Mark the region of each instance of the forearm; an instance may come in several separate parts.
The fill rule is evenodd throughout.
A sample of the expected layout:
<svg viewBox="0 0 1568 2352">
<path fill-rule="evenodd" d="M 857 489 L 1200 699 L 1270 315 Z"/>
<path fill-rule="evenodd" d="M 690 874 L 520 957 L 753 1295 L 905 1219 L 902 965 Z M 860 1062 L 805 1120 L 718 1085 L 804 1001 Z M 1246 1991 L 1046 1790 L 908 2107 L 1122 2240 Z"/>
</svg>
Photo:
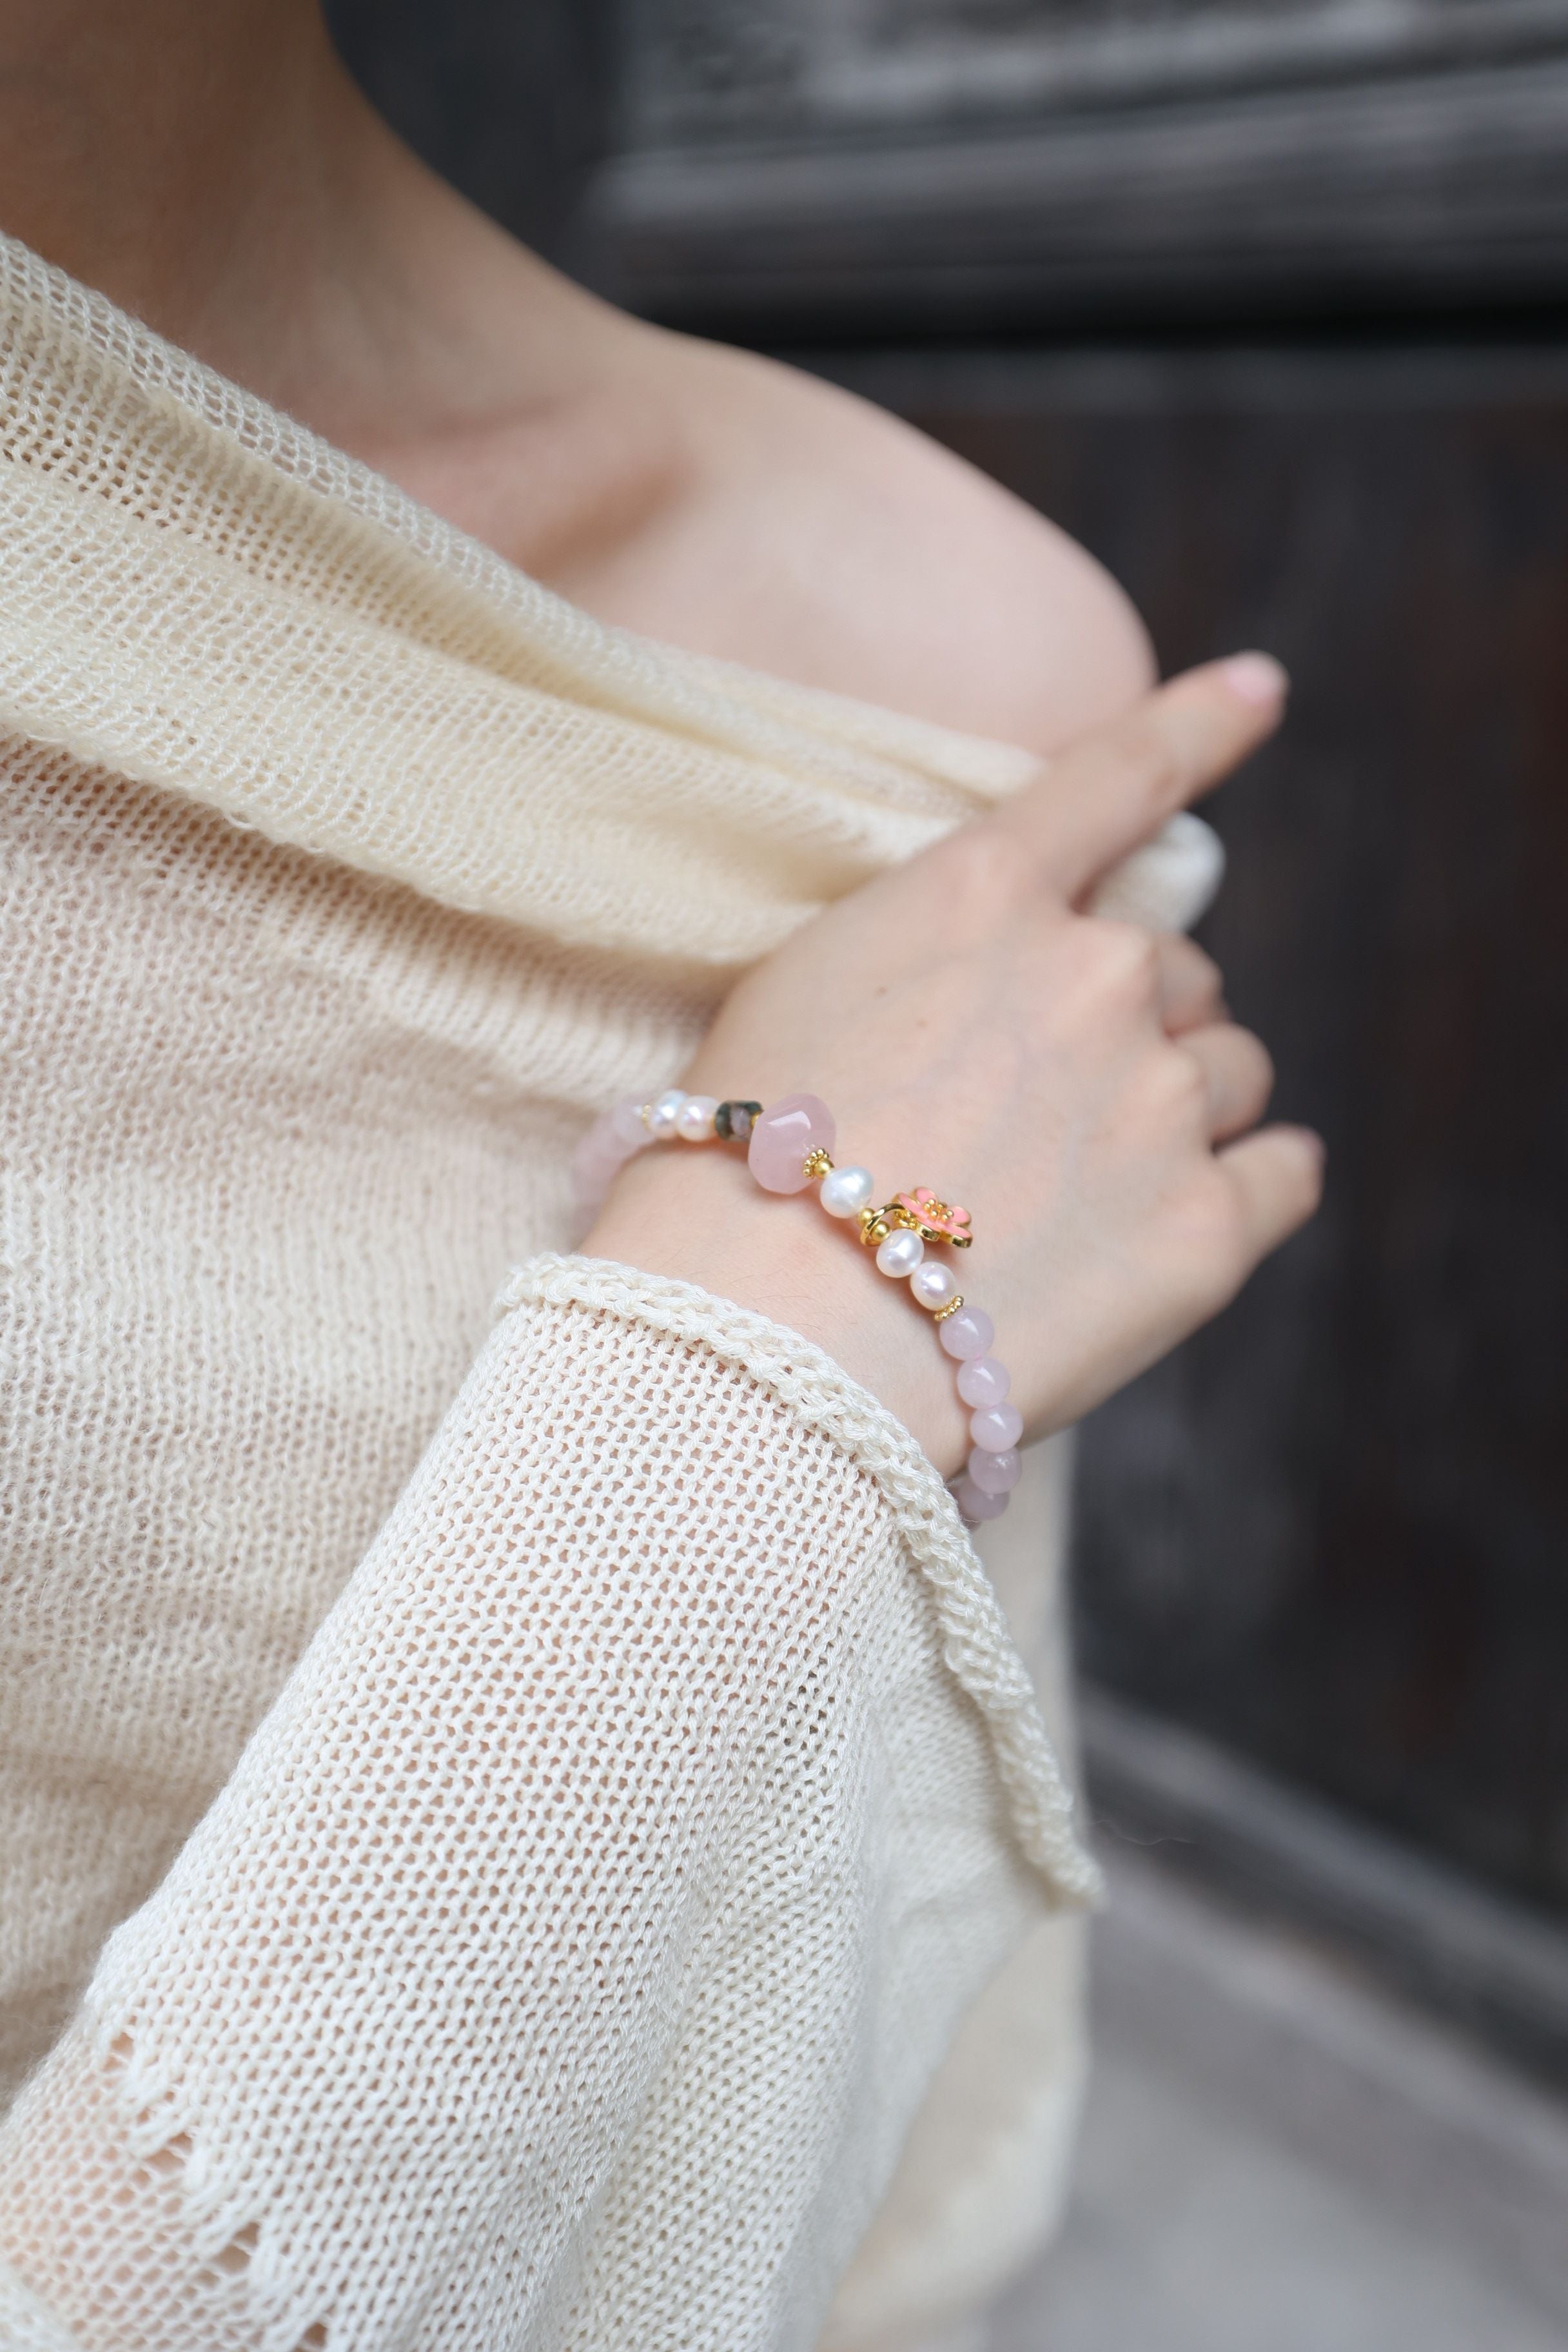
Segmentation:
<svg viewBox="0 0 1568 2352">
<path fill-rule="evenodd" d="M 289 2326 L 291 2347 L 331 2315 L 334 2343 L 380 2346 L 433 2309 L 463 2315 L 462 2342 L 642 2341 L 635 2327 L 566 2324 L 580 2239 L 615 2208 L 615 2183 L 646 2141 L 649 2165 L 625 2221 L 637 2245 L 668 2205 L 670 2243 L 707 2244 L 707 2189 L 725 2199 L 740 2275 L 777 2284 L 752 2297 L 748 2331 L 721 2333 L 735 2275 L 718 2281 L 694 2341 L 763 2352 L 784 2326 L 768 2301 L 801 2274 L 792 2249 L 864 2226 L 899 2129 L 863 2129 L 860 2034 L 874 2028 L 899 2061 L 875 2095 L 909 2107 L 954 2019 L 1044 1891 L 1024 1859 L 1079 1894 L 1090 1883 L 1023 1675 L 941 1486 L 902 1432 L 820 1357 L 721 1304 L 570 1259 L 519 1284 L 529 1303 L 500 1328 L 421 1469 L 162 1889 L 110 1941 L 81 2017 L 24 2095 L 0 2139 L 0 2252 L 89 2352 L 250 2352 Z M 731 2000 L 773 2053 L 759 2126 L 704 2150 L 700 2211 L 661 2152 L 708 2095 Z M 897 1828 L 936 1786 L 952 1890 L 935 1902 L 937 1856 Z M 757 2096 L 748 2038 L 723 2079 L 724 2098 L 750 2113 Z M 921 1964 L 884 1961 L 890 1934 L 935 1942 Z M 641 2271 L 626 2247 L 594 2273 L 613 2287 Z M 664 2293 L 688 2294 L 682 2258 L 672 2253 Z M 905 1982 L 920 1988 L 917 2018 L 894 2014 Z"/>
</svg>

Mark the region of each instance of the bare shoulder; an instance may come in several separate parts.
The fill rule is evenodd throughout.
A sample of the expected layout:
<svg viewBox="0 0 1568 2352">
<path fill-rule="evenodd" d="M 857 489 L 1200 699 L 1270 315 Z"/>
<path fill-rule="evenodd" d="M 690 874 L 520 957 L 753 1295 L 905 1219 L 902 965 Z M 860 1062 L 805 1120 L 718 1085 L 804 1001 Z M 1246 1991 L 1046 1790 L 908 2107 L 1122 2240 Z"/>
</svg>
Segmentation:
<svg viewBox="0 0 1568 2352">
<path fill-rule="evenodd" d="M 552 550 L 551 583 L 605 619 L 700 650 L 952 726 L 1048 749 L 1135 698 L 1154 675 L 1148 637 L 1129 600 L 1102 567 L 1068 536 L 968 465 L 895 418 L 840 390 L 753 355 L 636 329 L 636 437 L 647 436 L 658 489 L 641 499 L 634 526 Z"/>
<path fill-rule="evenodd" d="M 1101 567 L 1061 530 L 949 452 L 884 412 L 822 382 L 752 354 L 650 328 L 574 288 L 489 227 L 464 217 L 451 278 L 470 288 L 458 334 L 437 354 L 437 392 L 423 418 L 405 384 L 379 434 L 359 418 L 346 440 L 427 502 L 601 618 L 659 639 L 962 729 L 1049 749 L 1136 698 L 1152 676 L 1149 641 L 1129 601 Z M 475 244 L 494 282 L 474 270 Z"/>
</svg>

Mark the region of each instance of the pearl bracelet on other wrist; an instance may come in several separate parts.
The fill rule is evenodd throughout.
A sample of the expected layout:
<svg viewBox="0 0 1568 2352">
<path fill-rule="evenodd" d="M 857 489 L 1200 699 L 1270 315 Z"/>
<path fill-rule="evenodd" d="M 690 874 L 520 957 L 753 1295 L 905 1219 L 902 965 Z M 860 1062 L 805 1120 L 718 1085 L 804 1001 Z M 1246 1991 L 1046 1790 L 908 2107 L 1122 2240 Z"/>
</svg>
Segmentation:
<svg viewBox="0 0 1568 2352">
<path fill-rule="evenodd" d="M 957 1392 L 969 1412 L 971 1448 L 965 1468 L 950 1485 L 961 1516 L 970 1527 L 1000 1517 L 1021 1474 L 1022 1416 L 1008 1398 L 1010 1375 L 990 1351 L 994 1328 L 987 1313 L 966 1301 L 950 1263 L 925 1255 L 929 1245 L 967 1249 L 973 1239 L 969 1212 L 920 1187 L 876 1208 L 872 1173 L 860 1166 L 836 1167 L 831 1156 L 837 1124 L 826 1105 L 811 1095 L 790 1095 L 766 1108 L 754 1101 L 725 1100 L 668 1089 L 648 1101 L 627 1098 L 598 1119 L 577 1148 L 573 1169 L 584 1214 L 595 1214 L 620 1168 L 651 1142 L 743 1141 L 751 1171 L 762 1189 L 785 1195 L 816 1186 L 822 1207 L 837 1220 L 852 1223 L 886 1278 L 908 1280 L 911 1297 L 931 1316 L 943 1351 L 957 1362 Z"/>
</svg>

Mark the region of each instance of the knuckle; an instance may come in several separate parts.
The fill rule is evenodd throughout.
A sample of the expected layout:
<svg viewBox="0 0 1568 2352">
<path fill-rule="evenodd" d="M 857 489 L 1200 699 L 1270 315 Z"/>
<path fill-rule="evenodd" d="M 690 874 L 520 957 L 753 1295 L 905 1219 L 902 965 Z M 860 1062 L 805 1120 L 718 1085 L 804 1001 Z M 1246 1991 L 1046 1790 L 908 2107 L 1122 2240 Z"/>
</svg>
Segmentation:
<svg viewBox="0 0 1568 2352">
<path fill-rule="evenodd" d="M 1184 1129 L 1195 1125 L 1205 1128 L 1209 1103 L 1208 1082 L 1198 1060 L 1177 1045 L 1168 1045 L 1150 1056 L 1145 1081 L 1148 1099 L 1154 1116 L 1162 1121 L 1173 1121 Z"/>
<path fill-rule="evenodd" d="M 1134 1008 L 1155 1003 L 1161 988 L 1160 958 L 1154 936 L 1136 925 L 1107 919 L 1088 918 L 1083 924 L 1080 945 L 1088 979 L 1099 989 L 1118 1001 Z"/>
<path fill-rule="evenodd" d="M 991 821 L 982 820 L 963 826 L 941 846 L 943 886 L 961 908 L 982 913 L 1011 905 L 1018 894 L 1023 878 L 1024 861 L 1017 840 Z"/>
<path fill-rule="evenodd" d="M 1264 1044 L 1252 1033 L 1237 1028 L 1231 1032 L 1228 1042 L 1232 1077 L 1225 1092 L 1236 1110 L 1255 1118 L 1265 1107 L 1272 1093 L 1275 1082 L 1274 1060 Z"/>
</svg>

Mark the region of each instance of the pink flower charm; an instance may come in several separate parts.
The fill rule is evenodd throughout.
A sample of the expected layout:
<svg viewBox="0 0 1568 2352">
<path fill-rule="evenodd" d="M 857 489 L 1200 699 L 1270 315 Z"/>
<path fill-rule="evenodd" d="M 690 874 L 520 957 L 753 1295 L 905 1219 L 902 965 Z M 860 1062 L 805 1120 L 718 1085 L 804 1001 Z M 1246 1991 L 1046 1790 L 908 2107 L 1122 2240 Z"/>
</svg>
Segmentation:
<svg viewBox="0 0 1568 2352">
<path fill-rule="evenodd" d="M 894 1206 L 902 1213 L 902 1220 L 920 1232 L 926 1241 L 944 1240 L 958 1247 L 968 1247 L 973 1240 L 970 1212 L 964 1206 L 944 1202 L 927 1187 L 896 1195 Z"/>
</svg>

